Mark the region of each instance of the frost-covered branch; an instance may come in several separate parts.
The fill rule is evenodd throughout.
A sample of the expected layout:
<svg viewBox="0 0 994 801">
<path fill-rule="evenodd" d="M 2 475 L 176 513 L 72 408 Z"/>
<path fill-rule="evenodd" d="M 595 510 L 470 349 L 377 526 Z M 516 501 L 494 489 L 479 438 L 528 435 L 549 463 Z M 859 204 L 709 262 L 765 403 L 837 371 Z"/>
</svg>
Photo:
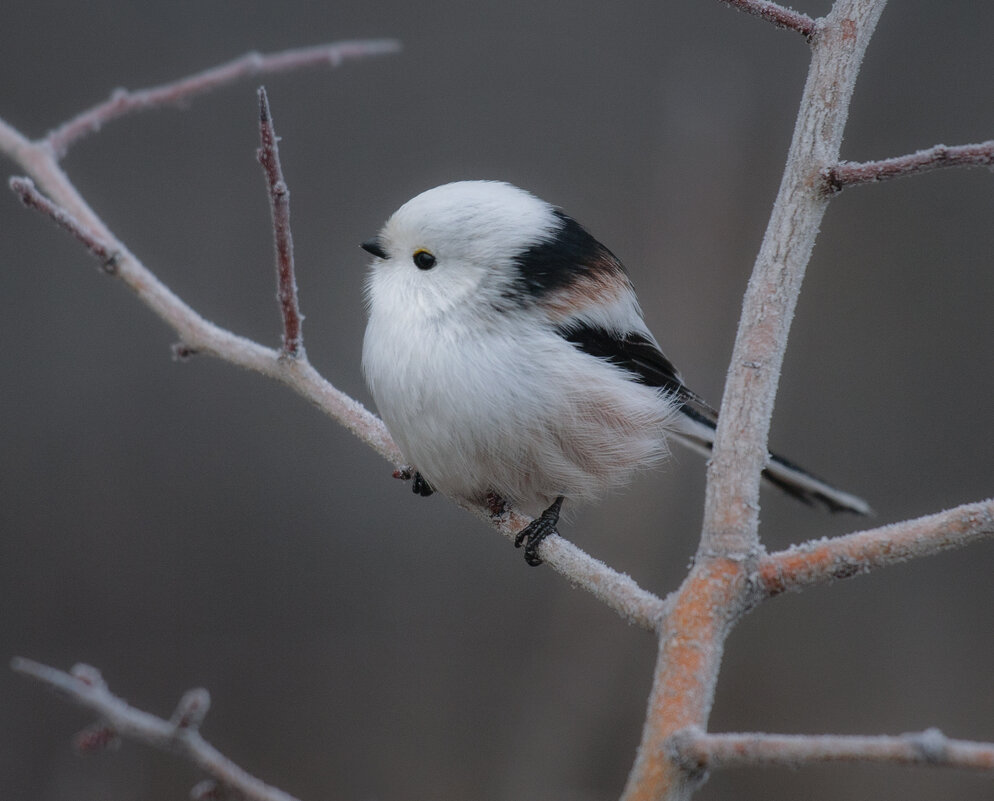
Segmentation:
<svg viewBox="0 0 994 801">
<path fill-rule="evenodd" d="M 875 183 L 900 177 L 914 175 L 949 167 L 994 167 L 994 139 L 980 143 L 954 146 L 938 145 L 906 155 L 877 161 L 861 162 L 843 161 L 822 170 L 822 177 L 825 183 L 824 190 L 827 194 L 835 194 L 848 187 L 868 183 Z"/>
<path fill-rule="evenodd" d="M 808 262 L 828 201 L 812 179 L 826 165 L 836 163 L 852 94 L 865 51 L 886 0 L 837 0 L 828 16 L 817 22 L 817 35 L 811 38 L 812 59 L 781 184 L 747 290 L 720 411 L 712 458 L 709 463 L 702 533 L 694 568 L 674 598 L 672 610 L 661 628 L 656 670 L 641 742 L 623 796 L 623 801 L 683 801 L 693 792 L 694 780 L 680 765 L 665 758 L 665 745 L 674 733 L 689 726 L 706 730 L 725 641 L 736 622 L 755 602 L 751 576 L 761 551 L 759 536 L 759 484 L 767 453 L 767 438 L 790 326 Z"/>
<path fill-rule="evenodd" d="M 724 3 L 746 13 L 763 18 L 781 28 L 792 30 L 802 34 L 805 38 L 810 39 L 815 32 L 816 22 L 810 17 L 780 4 L 766 0 L 720 0 Z"/>
<path fill-rule="evenodd" d="M 257 152 L 257 156 L 266 176 L 274 228 L 274 241 L 276 253 L 277 293 L 283 320 L 283 338 L 282 355 L 295 358 L 303 354 L 303 345 L 301 329 L 302 317 L 300 312 L 293 257 L 293 243 L 289 217 L 289 190 L 284 179 L 279 156 L 278 141 L 265 88 L 261 86 L 258 91 L 260 116 L 260 135 L 261 145 Z"/>
<path fill-rule="evenodd" d="M 192 98 L 244 78 L 324 65 L 336 67 L 346 60 L 396 52 L 400 47 L 397 41 L 389 39 L 348 41 L 283 51 L 271 54 L 249 53 L 226 63 L 167 84 L 134 91 L 116 89 L 108 100 L 90 108 L 50 132 L 43 141 L 59 159 L 80 139 L 99 130 L 110 121 L 129 113 L 167 105 L 183 103 Z"/>
<path fill-rule="evenodd" d="M 824 762 L 865 762 L 959 768 L 994 772 L 994 744 L 949 739 L 938 729 L 932 728 L 924 731 L 893 736 L 777 735 L 754 733 L 708 734 L 695 729 L 678 732 L 668 744 L 673 756 L 690 773 L 701 776 L 709 770 L 749 766 L 778 766 L 796 768 L 806 764 Z"/>
<path fill-rule="evenodd" d="M 0 150 L 18 162 L 39 185 L 27 178 L 12 178 L 11 186 L 28 206 L 44 213 L 84 244 L 105 269 L 113 265 L 113 275 L 123 281 L 143 302 L 176 332 L 181 341 L 174 349 L 179 356 L 196 354 L 210 355 L 281 381 L 311 402 L 393 464 L 399 465 L 404 459 L 380 419 L 322 377 L 307 359 L 299 340 L 300 314 L 293 299 L 288 306 L 282 302 L 295 280 L 282 256 L 278 257 L 278 281 L 284 325 L 284 350 L 271 349 L 213 324 L 179 298 L 112 233 L 79 193 L 57 163 L 55 152 L 46 141 L 32 142 L 0 119 Z M 589 591 L 628 620 L 650 630 L 657 629 L 665 601 L 639 587 L 628 575 L 617 572 L 557 535 L 542 544 L 542 559 L 576 585 Z M 185 97 L 219 86 L 241 76 L 256 57 L 247 56 L 215 69 L 148 92 L 144 104 L 128 106 L 125 110 Z M 264 57 L 262 62 L 270 71 L 328 61 L 327 52 L 339 52 L 335 45 Z M 470 509 L 509 539 L 530 519 L 512 510 L 496 516 L 487 508 L 474 506 Z M 273 208 L 278 252 L 290 248 L 289 218 Z M 381 52 L 374 47 L 357 48 L 356 44 L 341 45 L 351 55 Z M 284 358 L 295 326 L 298 349 L 296 358 Z M 274 172 L 267 180 L 285 198 L 278 185 L 286 182 Z M 280 245 L 281 228 L 285 230 L 286 242 Z M 263 123 L 263 152 L 267 134 Z"/>
<path fill-rule="evenodd" d="M 104 271 L 113 274 L 116 270 L 117 254 L 97 233 L 83 227 L 69 212 L 55 204 L 39 192 L 31 179 L 22 177 L 12 177 L 9 182 L 11 188 L 25 206 L 45 214 L 61 228 L 69 233 L 95 257 Z"/>
<path fill-rule="evenodd" d="M 641 744 L 623 796 L 624 801 L 684 801 L 707 769 L 751 760 L 749 764 L 837 759 L 876 748 L 906 755 L 876 760 L 947 764 L 988 759 L 985 745 L 950 741 L 936 731 L 893 738 L 788 738 L 770 735 L 705 735 L 725 640 L 741 615 L 766 597 L 952 548 L 994 533 L 994 502 L 969 505 L 933 516 L 763 555 L 758 533 L 759 485 L 774 399 L 790 326 L 805 270 L 830 194 L 841 187 L 956 164 L 989 164 L 994 143 L 931 150 L 896 159 L 859 165 L 839 161 L 839 147 L 859 64 L 886 0 L 837 0 L 828 16 L 818 21 L 766 0 L 722 0 L 728 4 L 803 34 L 812 45 L 812 60 L 783 179 L 747 292 L 724 395 L 709 476 L 701 541 L 693 568 L 678 592 L 664 601 L 556 535 L 541 545 L 541 559 L 629 619 L 659 634 L 658 659 Z M 0 148 L 31 177 L 12 179 L 11 186 L 27 206 L 44 213 L 83 244 L 107 272 L 120 279 L 179 336 L 178 353 L 204 353 L 280 380 L 397 466 L 403 459 L 381 420 L 325 380 L 306 359 L 300 333 L 285 181 L 278 164 L 275 136 L 264 92 L 260 93 L 261 160 L 266 171 L 273 211 L 279 292 L 284 327 L 283 350 L 266 347 L 210 323 L 165 286 L 94 213 L 59 166 L 59 157 L 75 142 L 118 116 L 147 107 L 179 102 L 242 77 L 394 50 L 395 43 L 384 41 L 333 45 L 262 56 L 252 54 L 174 83 L 137 92 L 122 91 L 34 142 L 0 119 Z M 110 694 L 93 669 L 79 669 L 71 675 L 18 659 L 14 668 L 58 687 L 108 720 L 77 738 L 81 748 L 97 747 L 118 735 L 134 737 L 200 760 L 205 749 L 222 759 L 196 732 L 208 701 L 205 692 L 189 694 L 170 722 L 139 712 Z M 530 520 L 516 511 L 465 506 L 509 539 Z M 290 801 L 287 795 L 273 795 L 248 797 Z M 237 786 L 225 773 L 222 785 Z"/>
<path fill-rule="evenodd" d="M 25 658 L 14 658 L 11 663 L 12 669 L 45 684 L 98 715 L 101 722 L 80 733 L 75 739 L 77 750 L 90 751 L 110 743 L 117 737 L 134 740 L 163 751 L 176 754 L 190 761 L 224 788 L 233 790 L 249 801 L 298 801 L 294 797 L 255 778 L 222 754 L 199 734 L 199 728 L 209 708 L 209 696 L 204 689 L 191 690 L 183 695 L 171 719 L 167 720 L 130 706 L 126 701 L 112 694 L 96 669 L 86 665 L 75 665 L 70 674 Z"/>
<path fill-rule="evenodd" d="M 29 179 L 15 178 L 10 182 L 28 206 L 46 214 L 80 241 L 106 266 L 109 262 L 103 254 L 112 253 L 115 275 L 123 280 L 151 308 L 180 335 L 182 342 L 176 348 L 176 353 L 210 355 L 279 380 L 306 398 L 393 464 L 401 463 L 403 458 L 381 420 L 358 402 L 336 388 L 320 375 L 307 359 L 301 348 L 295 359 L 283 359 L 283 352 L 268 348 L 210 323 L 181 301 L 118 241 L 104 242 L 99 233 L 82 225 L 73 215 L 40 194 Z M 656 630 L 665 607 L 664 600 L 641 588 L 630 576 L 614 570 L 560 536 L 553 536 L 543 542 L 541 554 L 545 562 L 575 585 L 588 591 L 629 621 L 649 630 Z M 511 509 L 495 516 L 488 508 L 464 505 L 466 509 L 495 527 L 505 538 L 513 540 L 515 534 L 529 522 L 530 518 Z"/>
<path fill-rule="evenodd" d="M 628 621 L 650 631 L 657 631 L 668 613 L 671 602 L 669 598 L 663 599 L 642 588 L 629 575 L 614 570 L 557 534 L 545 539 L 541 545 L 541 559 L 547 564 L 568 579 L 571 583 L 588 591 Z M 462 504 L 465 509 L 490 522 L 507 539 L 514 540 L 516 534 L 530 522 L 531 518 L 512 509 L 504 510 L 497 514 L 479 507 Z"/>
<path fill-rule="evenodd" d="M 80 220 L 87 218 L 97 219 L 80 197 L 76 213 L 41 195 L 28 178 L 13 178 L 10 184 L 27 205 L 46 214 L 88 248 L 105 269 L 112 264 L 110 273 L 122 280 L 147 305 L 178 333 L 182 341 L 180 348 L 183 352 L 212 355 L 234 364 L 276 379 L 290 386 L 389 460 L 398 463 L 402 458 L 381 421 L 360 404 L 331 385 L 305 359 L 284 360 L 280 352 L 228 331 L 206 320 L 175 295 L 101 224 L 87 224 Z M 64 184 L 56 182 L 54 194 L 78 198 L 67 178 Z"/>
<path fill-rule="evenodd" d="M 824 166 L 837 162 L 850 101 L 864 53 L 886 0 L 838 0 L 828 16 L 818 22 L 818 36 L 812 41 L 812 59 L 781 184 L 744 299 L 741 318 L 728 374 L 715 439 L 714 454 L 709 467 L 701 552 L 747 553 L 758 545 L 759 482 L 765 462 L 770 421 L 790 327 L 806 269 L 828 201 L 811 180 Z"/>
<path fill-rule="evenodd" d="M 758 568 L 758 581 L 768 595 L 775 595 L 861 574 L 882 567 L 959 548 L 981 539 L 994 537 L 994 499 L 965 505 L 944 512 L 830 539 L 808 542 L 760 558 Z"/>
</svg>

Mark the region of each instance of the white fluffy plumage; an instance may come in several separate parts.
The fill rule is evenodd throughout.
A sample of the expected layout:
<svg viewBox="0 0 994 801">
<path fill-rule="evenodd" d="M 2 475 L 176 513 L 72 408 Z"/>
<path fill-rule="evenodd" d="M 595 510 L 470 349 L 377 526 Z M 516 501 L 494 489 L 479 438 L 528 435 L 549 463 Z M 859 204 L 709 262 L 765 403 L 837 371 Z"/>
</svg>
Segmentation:
<svg viewBox="0 0 994 801">
<path fill-rule="evenodd" d="M 362 368 L 380 413 L 403 454 L 433 490 L 481 504 L 491 492 L 535 515 L 559 498 L 586 501 L 630 480 L 633 473 L 665 457 L 670 434 L 702 451 L 710 448 L 716 417 L 712 409 L 687 388 L 646 327 L 632 285 L 621 263 L 574 220 L 526 191 L 499 181 L 462 181 L 431 189 L 406 202 L 364 248 L 374 255 L 367 286 L 369 317 L 363 347 Z M 868 511 L 865 502 L 833 488 L 776 456 L 772 458 L 766 477 L 805 501 L 818 501 L 835 510 Z"/>
</svg>

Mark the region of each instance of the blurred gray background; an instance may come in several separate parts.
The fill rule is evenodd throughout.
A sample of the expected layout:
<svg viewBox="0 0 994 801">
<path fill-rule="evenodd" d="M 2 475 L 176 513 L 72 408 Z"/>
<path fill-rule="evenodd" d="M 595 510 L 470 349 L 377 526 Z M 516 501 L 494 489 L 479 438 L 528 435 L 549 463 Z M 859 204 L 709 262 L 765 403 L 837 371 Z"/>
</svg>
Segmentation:
<svg viewBox="0 0 994 801">
<path fill-rule="evenodd" d="M 284 387 L 212 360 L 171 361 L 172 333 L 53 226 L 0 191 L 0 426 L 0 656 L 24 655 L 67 668 L 78 660 L 98 665 L 119 695 L 167 717 L 184 689 L 206 685 L 214 700 L 204 735 L 260 777 L 306 800 L 611 799 L 619 794 L 638 744 L 656 643 L 547 569 L 530 569 L 506 541 L 438 496 L 424 501 L 390 478 L 391 467 Z M 308 354 L 340 388 L 369 403 L 359 370 L 365 256 L 356 246 L 411 194 L 455 178 L 508 179 L 569 210 L 628 264 L 652 328 L 694 388 L 718 404 L 744 288 L 778 183 L 809 55 L 801 39 L 708 0 L 666 2 L 282 2 L 7 2 L 0 37 L 0 116 L 36 136 L 122 85 L 133 89 L 173 79 L 255 49 L 269 51 L 345 38 L 395 36 L 405 43 L 402 55 L 267 79 L 289 185 Z M 794 325 L 771 437 L 775 448 L 872 502 L 880 524 L 991 496 L 994 479 L 993 175 L 955 170 L 843 193 L 827 213 Z M 937 726 L 954 737 L 994 740 L 993 546 L 986 544 L 768 603 L 742 622 L 729 642 L 710 726 L 717 731 L 895 733 Z M 256 82 L 245 82 L 174 108 L 118 120 L 74 149 L 63 165 L 98 212 L 159 277 L 213 321 L 273 345 L 279 341 L 268 205 L 256 160 Z M 994 137 L 994 7 L 982 2 L 906 0 L 886 9 L 857 88 L 843 154 L 858 161 Z M 92 718 L 0 665 L 0 795 L 37 801 L 183 798 L 198 776 L 192 767 L 136 744 L 85 758 L 72 753 L 69 738 Z M 676 588 L 694 550 L 701 516 L 704 463 L 684 451 L 671 463 L 596 507 L 579 510 L 563 530 L 580 545 L 660 594 Z M 989 799 L 989 777 L 868 765 L 720 773 L 700 792 L 700 799 Z M 764 493 L 763 538 L 770 549 L 860 526 Z M 828 0 L 806 0 L 801 10 L 824 14 Z"/>
</svg>

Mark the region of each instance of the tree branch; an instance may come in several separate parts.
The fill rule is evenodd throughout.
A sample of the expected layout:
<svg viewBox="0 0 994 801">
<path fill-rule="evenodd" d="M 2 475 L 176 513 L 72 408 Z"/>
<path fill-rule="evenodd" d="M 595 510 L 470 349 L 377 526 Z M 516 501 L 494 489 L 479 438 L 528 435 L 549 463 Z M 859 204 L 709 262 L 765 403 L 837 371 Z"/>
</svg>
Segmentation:
<svg viewBox="0 0 994 801">
<path fill-rule="evenodd" d="M 722 2 L 745 13 L 763 18 L 781 28 L 795 31 L 801 34 L 810 41 L 816 30 L 816 21 L 809 16 L 768 0 L 719 0 Z"/>
<path fill-rule="evenodd" d="M 658 631 L 671 608 L 671 598 L 663 599 L 640 587 L 629 575 L 614 570 L 557 534 L 542 540 L 540 552 L 543 562 L 564 576 L 574 585 L 585 589 L 628 621 L 650 631 Z M 496 515 L 482 507 L 461 503 L 462 508 L 489 522 L 506 538 L 513 541 L 516 534 L 533 519 L 513 509 L 507 509 Z"/>
<path fill-rule="evenodd" d="M 182 352 L 210 355 L 278 380 L 297 392 L 350 431 L 394 465 L 401 464 L 403 458 L 381 420 L 358 402 L 336 388 L 319 374 L 301 351 L 295 359 L 282 359 L 282 353 L 230 332 L 206 320 L 179 299 L 120 242 L 106 231 L 109 241 L 102 239 L 106 229 L 100 224 L 100 231 L 82 224 L 75 216 L 38 193 L 28 179 L 14 179 L 19 192 L 27 192 L 32 201 L 26 204 L 45 213 L 85 244 L 92 241 L 97 249 L 89 248 L 93 254 L 114 253 L 115 276 L 121 279 L 157 314 L 180 335 Z M 656 630 L 666 604 L 663 600 L 639 587 L 629 576 L 614 570 L 558 535 L 542 542 L 542 559 L 577 586 L 586 589 L 628 620 L 650 630 Z M 513 509 L 497 516 L 483 506 L 463 506 L 496 528 L 509 540 L 531 519 Z"/>
<path fill-rule="evenodd" d="M 940 513 L 827 540 L 809 542 L 760 558 L 758 568 L 758 581 L 767 595 L 772 596 L 865 573 L 877 568 L 962 547 L 979 540 L 994 537 L 994 499 L 965 505 Z"/>
<path fill-rule="evenodd" d="M 837 161 L 851 97 L 864 53 L 886 0 L 837 0 L 828 16 L 819 22 L 812 40 L 812 59 L 782 181 L 747 290 L 720 411 L 712 458 L 709 462 L 703 528 L 694 568 L 678 592 L 661 631 L 656 670 L 641 742 L 622 797 L 623 801 L 678 801 L 691 795 L 695 781 L 678 764 L 665 760 L 665 744 L 677 730 L 688 727 L 706 729 L 726 637 L 733 626 L 756 600 L 751 576 L 761 551 L 758 533 L 759 481 L 767 456 L 767 437 L 790 325 L 806 268 L 827 203 L 816 180 L 822 167 Z"/>
<path fill-rule="evenodd" d="M 337 67 L 346 60 L 396 52 L 401 48 L 396 40 L 394 39 L 348 41 L 283 51 L 271 54 L 248 53 L 229 62 L 173 82 L 140 90 L 116 89 L 108 100 L 90 108 L 50 132 L 43 141 L 59 159 L 63 157 L 71 146 L 84 137 L 98 131 L 108 122 L 129 113 L 170 104 L 179 104 L 199 95 L 244 78 L 323 65 Z"/>
<path fill-rule="evenodd" d="M 838 0 L 829 15 L 821 21 L 812 48 L 812 58 L 783 178 L 743 302 L 743 310 L 730 365 L 715 438 L 714 455 L 709 466 L 703 531 L 700 553 L 748 553 L 758 546 L 759 479 L 767 457 L 767 437 L 789 330 L 806 268 L 828 201 L 818 190 L 816 177 L 825 165 L 837 162 L 850 101 L 864 53 L 886 0 Z"/>
<path fill-rule="evenodd" d="M 303 355 L 303 345 L 301 329 L 302 317 L 299 309 L 298 292 L 295 277 L 293 254 L 293 242 L 289 219 L 289 190 L 283 176 L 279 155 L 278 142 L 265 89 L 261 86 L 258 91 L 260 114 L 260 133 L 261 145 L 256 154 L 266 176 L 274 228 L 274 241 L 276 253 L 277 295 L 283 317 L 283 335 L 282 356 L 296 358 Z"/>
<path fill-rule="evenodd" d="M 13 670 L 42 682 L 63 694 L 76 703 L 96 713 L 103 722 L 86 730 L 76 738 L 77 748 L 91 750 L 105 744 L 115 735 L 140 742 L 159 750 L 180 755 L 190 761 L 223 786 L 237 792 L 250 801 L 298 801 L 294 797 L 253 777 L 204 740 L 198 730 L 209 706 L 209 696 L 204 689 L 191 690 L 183 696 L 172 718 L 168 721 L 133 707 L 110 692 L 96 669 L 86 665 L 76 665 L 70 674 L 18 656 L 10 662 Z"/>
<path fill-rule="evenodd" d="M 914 153 L 888 159 L 860 163 L 844 161 L 825 168 L 822 172 L 824 183 L 823 191 L 827 194 L 835 194 L 848 187 L 868 183 L 874 183 L 901 177 L 920 174 L 947 167 L 994 167 L 994 139 L 982 143 L 954 146 L 938 145 Z"/>
<path fill-rule="evenodd" d="M 105 272 L 112 274 L 116 272 L 117 264 L 117 253 L 94 232 L 86 229 L 67 211 L 55 204 L 39 192 L 31 179 L 22 177 L 12 177 L 9 182 L 11 188 L 25 206 L 45 214 L 61 228 L 69 233 L 89 251 L 98 261 Z"/>
<path fill-rule="evenodd" d="M 658 660 L 641 744 L 623 797 L 624 801 L 685 800 L 707 768 L 735 764 L 741 753 L 754 752 L 751 764 L 846 758 L 824 754 L 861 753 L 874 744 L 906 751 L 901 761 L 967 760 L 961 747 L 992 748 L 948 740 L 936 730 L 894 738 L 790 738 L 767 735 L 704 735 L 726 637 L 741 615 L 762 598 L 954 547 L 994 534 L 994 501 L 971 505 L 917 520 L 763 555 L 758 534 L 759 477 L 766 455 L 766 440 L 789 328 L 807 263 L 829 195 L 844 186 L 961 163 L 990 164 L 989 154 L 939 147 L 896 160 L 853 165 L 838 161 L 842 132 L 860 61 L 886 0 L 837 0 L 829 16 L 818 21 L 766 0 L 722 0 L 730 5 L 806 35 L 812 45 L 813 57 L 783 180 L 749 285 L 726 387 L 708 480 L 704 526 L 694 568 L 676 595 L 663 601 L 556 535 L 541 544 L 541 559 L 630 620 L 659 633 Z M 403 459 L 381 420 L 318 375 L 303 351 L 293 269 L 286 186 L 278 163 L 277 142 L 264 92 L 260 91 L 261 149 L 273 209 L 284 338 L 283 351 L 268 348 L 212 324 L 183 302 L 134 256 L 91 209 L 58 165 L 58 158 L 77 140 L 126 112 L 182 101 L 241 77 L 394 50 L 396 43 L 382 41 L 309 48 L 269 56 L 249 55 L 182 80 L 136 93 L 122 91 L 33 143 L 0 119 L 0 148 L 35 179 L 13 179 L 11 186 L 25 204 L 47 215 L 79 241 L 180 336 L 182 351 L 205 353 L 283 381 L 395 465 Z M 133 709 L 109 693 L 95 671 L 78 667 L 72 676 L 25 660 L 15 660 L 14 668 L 60 688 L 110 721 L 87 731 L 76 741 L 81 748 L 100 747 L 121 733 L 200 760 L 204 753 L 228 762 L 201 739 L 197 729 L 209 701 L 204 690 L 187 695 L 170 722 Z M 530 520 L 516 511 L 464 506 L 510 538 Z M 248 797 L 291 801 L 290 797 L 257 783 L 274 794 Z M 989 761 L 986 750 L 968 758 Z M 227 773 L 218 781 L 237 786 Z"/>
<path fill-rule="evenodd" d="M 116 275 L 181 338 L 174 352 L 181 357 L 194 353 L 209 355 L 279 380 L 304 397 L 394 465 L 402 464 L 403 457 L 380 419 L 355 400 L 333 386 L 315 370 L 300 347 L 297 358 L 287 359 L 278 351 L 232 333 L 206 320 L 162 283 L 105 225 L 76 190 L 59 166 L 53 150 L 44 142 L 31 142 L 0 119 L 0 149 L 19 162 L 51 197 L 45 198 L 29 179 L 17 178 L 11 184 L 27 205 L 49 216 L 88 248 L 106 266 L 112 264 Z M 615 571 L 559 536 L 546 539 L 541 548 L 542 557 L 550 566 L 618 612 L 624 619 L 655 631 L 666 606 L 663 600 L 638 586 L 629 576 Z M 160 99 L 174 96 L 169 87 L 185 96 L 194 88 L 199 92 L 223 84 L 252 60 L 248 56 L 200 75 L 216 76 L 203 86 L 198 75 L 150 92 Z M 465 507 L 510 539 L 531 519 L 510 509 L 497 517 L 487 507 Z M 264 59 L 270 70 L 301 65 L 302 55 L 312 54 L 309 64 L 322 61 L 321 53 L 334 52 L 334 46 L 278 54 Z M 293 282 L 292 273 L 279 278 L 281 290 Z M 286 233 L 289 241 L 289 222 L 286 218 Z"/>
<path fill-rule="evenodd" d="M 938 729 L 932 728 L 921 732 L 890 736 L 776 735 L 753 733 L 707 734 L 698 730 L 685 730 L 674 735 L 669 744 L 673 756 L 689 772 L 702 777 L 708 770 L 751 766 L 778 766 L 795 768 L 805 764 L 824 762 L 866 762 L 932 766 L 994 771 L 994 744 L 949 739 Z"/>
</svg>

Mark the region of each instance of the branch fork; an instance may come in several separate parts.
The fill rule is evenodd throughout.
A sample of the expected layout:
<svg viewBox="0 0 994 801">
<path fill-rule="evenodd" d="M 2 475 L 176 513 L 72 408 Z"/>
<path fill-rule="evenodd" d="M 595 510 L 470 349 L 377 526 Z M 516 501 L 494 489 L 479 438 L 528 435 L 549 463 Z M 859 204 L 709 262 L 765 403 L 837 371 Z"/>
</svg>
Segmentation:
<svg viewBox="0 0 994 801">
<path fill-rule="evenodd" d="M 65 695 L 71 700 L 97 714 L 101 721 L 80 733 L 75 740 L 77 748 L 82 751 L 90 751 L 116 743 L 118 737 L 133 739 L 163 750 L 182 754 L 212 778 L 210 782 L 198 784 L 194 789 L 199 793 L 216 792 L 219 787 L 232 791 L 248 801 L 298 801 L 294 797 L 255 778 L 234 764 L 200 736 L 199 728 L 209 707 L 209 696 L 204 689 L 191 690 L 182 697 L 171 719 L 167 720 L 137 709 L 111 693 L 96 668 L 86 665 L 75 665 L 70 674 L 25 658 L 15 658 L 11 663 L 12 670 L 41 682 Z"/>
</svg>

